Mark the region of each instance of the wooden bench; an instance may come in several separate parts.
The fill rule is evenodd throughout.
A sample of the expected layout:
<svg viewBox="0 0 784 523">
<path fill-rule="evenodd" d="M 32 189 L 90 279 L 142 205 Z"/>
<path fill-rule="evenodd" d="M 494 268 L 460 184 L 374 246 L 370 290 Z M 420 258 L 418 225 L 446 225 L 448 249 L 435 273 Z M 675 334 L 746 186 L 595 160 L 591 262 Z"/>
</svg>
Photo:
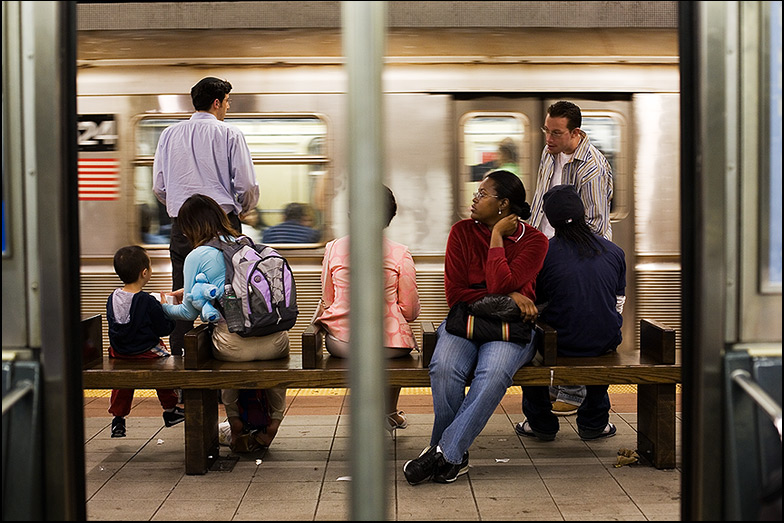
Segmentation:
<svg viewBox="0 0 784 523">
<path fill-rule="evenodd" d="M 640 322 L 640 351 L 619 351 L 596 357 L 558 357 L 557 352 L 557 333 L 549 325 L 537 322 L 537 356 L 532 363 L 523 367 L 515 374 L 513 383 L 520 386 L 637 384 L 637 452 L 658 469 L 674 468 L 676 464 L 676 428 L 675 424 L 676 404 L 676 384 L 682 381 L 680 352 L 675 349 L 675 331 L 664 324 L 643 318 Z M 436 342 L 435 325 L 425 323 L 422 328 L 423 336 L 423 364 L 429 364 Z"/>
<path fill-rule="evenodd" d="M 267 388 L 277 386 L 292 388 L 343 388 L 349 386 L 349 365 L 347 360 L 329 357 L 322 351 L 322 332 L 310 325 L 302 335 L 303 352 L 280 360 L 244 362 L 224 362 L 212 358 L 212 343 L 208 326 L 200 325 L 185 335 L 185 355 L 151 360 L 117 360 L 103 356 L 84 359 L 83 388 L 182 388 L 185 401 L 185 446 L 187 474 L 205 474 L 219 455 L 217 427 L 219 389 Z M 643 319 L 641 323 L 641 351 L 632 353 L 619 353 L 593 358 L 557 358 L 555 352 L 556 332 L 546 326 L 538 326 L 542 359 L 520 369 L 514 377 L 514 385 L 547 385 L 638 384 L 638 452 L 658 468 L 673 468 L 675 464 L 675 385 L 681 381 L 681 368 L 675 352 L 675 332 L 660 324 Z M 423 322 L 423 352 L 414 352 L 410 357 L 387 360 L 387 384 L 402 387 L 430 387 L 428 365 L 435 343 L 435 330 L 432 322 Z M 98 354 L 102 354 L 99 340 Z"/>
</svg>

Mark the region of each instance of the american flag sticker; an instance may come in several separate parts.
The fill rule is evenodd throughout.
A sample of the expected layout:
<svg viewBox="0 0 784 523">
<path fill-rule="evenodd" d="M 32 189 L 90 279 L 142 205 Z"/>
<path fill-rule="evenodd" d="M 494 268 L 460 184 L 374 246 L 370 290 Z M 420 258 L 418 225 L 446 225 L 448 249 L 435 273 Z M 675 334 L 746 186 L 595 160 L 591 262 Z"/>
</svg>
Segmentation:
<svg viewBox="0 0 784 523">
<path fill-rule="evenodd" d="M 120 172 L 119 174 L 120 163 L 118 158 L 102 157 L 104 158 L 79 158 L 78 163 L 79 200 L 115 200 L 119 199 L 120 191 Z"/>
</svg>

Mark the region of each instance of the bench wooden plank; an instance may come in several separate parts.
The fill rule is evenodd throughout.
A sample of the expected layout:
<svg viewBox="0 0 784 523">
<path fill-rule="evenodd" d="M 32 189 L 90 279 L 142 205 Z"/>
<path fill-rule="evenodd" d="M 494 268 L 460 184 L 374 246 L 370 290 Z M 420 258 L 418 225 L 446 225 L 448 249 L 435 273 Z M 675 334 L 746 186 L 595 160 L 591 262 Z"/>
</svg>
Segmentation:
<svg viewBox="0 0 784 523">
<path fill-rule="evenodd" d="M 218 456 L 218 395 L 221 388 L 267 388 L 278 386 L 289 388 L 344 388 L 349 386 L 349 360 L 331 357 L 323 351 L 323 331 L 309 327 L 303 335 L 303 354 L 277 360 L 245 362 L 224 362 L 213 359 L 210 331 L 208 325 L 200 325 L 185 335 L 185 356 L 142 360 L 122 360 L 95 356 L 95 336 L 100 350 L 100 315 L 83 321 L 83 330 L 87 332 L 84 347 L 91 346 L 90 357 L 84 355 L 83 388 L 180 388 L 185 390 L 186 474 L 204 474 Z M 644 320 L 641 324 L 641 350 L 620 352 L 589 358 L 558 358 L 556 353 L 557 333 L 544 324 L 537 325 L 540 354 L 533 363 L 522 368 L 514 375 L 514 385 L 638 384 L 638 452 L 658 468 L 675 467 L 675 384 L 682 382 L 680 353 L 675 350 L 675 332 L 664 325 Z M 387 380 L 390 385 L 404 387 L 430 387 L 427 364 L 435 345 L 435 326 L 429 321 L 422 324 L 423 353 L 413 352 L 409 358 L 387 359 Z"/>
</svg>

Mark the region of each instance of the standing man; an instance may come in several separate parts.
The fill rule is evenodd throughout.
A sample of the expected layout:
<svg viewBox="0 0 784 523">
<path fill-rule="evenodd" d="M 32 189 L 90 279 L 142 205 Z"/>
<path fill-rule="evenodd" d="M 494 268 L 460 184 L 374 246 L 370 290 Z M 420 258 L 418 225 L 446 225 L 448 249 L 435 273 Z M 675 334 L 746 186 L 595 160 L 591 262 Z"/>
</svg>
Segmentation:
<svg viewBox="0 0 784 523">
<path fill-rule="evenodd" d="M 195 111 L 190 119 L 171 126 L 164 130 L 159 140 L 153 164 L 153 191 L 160 202 L 165 205 L 172 222 L 170 253 L 172 268 L 173 290 L 182 289 L 184 284 L 183 267 L 185 258 L 194 247 L 182 233 L 177 220 L 180 207 L 191 195 L 200 194 L 211 197 L 223 208 L 235 230 L 241 231 L 240 216 L 257 206 L 259 195 L 251 154 L 243 134 L 238 128 L 223 122 L 230 105 L 229 94 L 232 88 L 230 82 L 213 77 L 205 77 L 192 87 L 191 96 Z M 182 355 L 185 333 L 193 327 L 193 322 L 179 321 L 170 336 L 170 347 L 173 354 Z"/>
<path fill-rule="evenodd" d="M 542 154 L 538 172 L 536 188 L 532 203 L 532 214 L 530 223 L 551 239 L 555 232 L 544 213 L 543 196 L 550 188 L 562 184 L 573 185 L 585 206 L 585 221 L 592 231 L 608 240 L 613 240 L 610 219 L 610 204 L 613 194 L 613 182 L 610 164 L 599 150 L 592 145 L 587 135 L 580 128 L 582 122 L 581 109 L 569 101 L 558 101 L 548 108 L 544 125 L 541 129 L 545 136 L 545 147 Z M 574 415 L 585 396 L 585 388 L 581 386 L 550 387 L 553 400 L 553 412 L 558 415 Z"/>
</svg>

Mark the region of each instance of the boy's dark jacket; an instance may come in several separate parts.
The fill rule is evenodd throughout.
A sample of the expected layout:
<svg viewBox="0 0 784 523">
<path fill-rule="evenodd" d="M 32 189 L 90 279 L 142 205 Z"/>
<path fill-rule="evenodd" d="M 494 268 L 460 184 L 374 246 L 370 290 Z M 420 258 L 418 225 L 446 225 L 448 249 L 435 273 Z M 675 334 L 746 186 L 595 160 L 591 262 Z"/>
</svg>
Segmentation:
<svg viewBox="0 0 784 523">
<path fill-rule="evenodd" d="M 171 333 L 175 326 L 175 321 L 166 317 L 159 301 L 147 292 L 141 291 L 135 294 L 131 301 L 130 321 L 126 324 L 118 324 L 115 319 L 112 303 L 113 292 L 108 298 L 106 307 L 109 332 L 109 340 L 112 348 L 118 353 L 129 355 L 140 354 L 154 347 L 160 343 L 160 338 Z"/>
</svg>

